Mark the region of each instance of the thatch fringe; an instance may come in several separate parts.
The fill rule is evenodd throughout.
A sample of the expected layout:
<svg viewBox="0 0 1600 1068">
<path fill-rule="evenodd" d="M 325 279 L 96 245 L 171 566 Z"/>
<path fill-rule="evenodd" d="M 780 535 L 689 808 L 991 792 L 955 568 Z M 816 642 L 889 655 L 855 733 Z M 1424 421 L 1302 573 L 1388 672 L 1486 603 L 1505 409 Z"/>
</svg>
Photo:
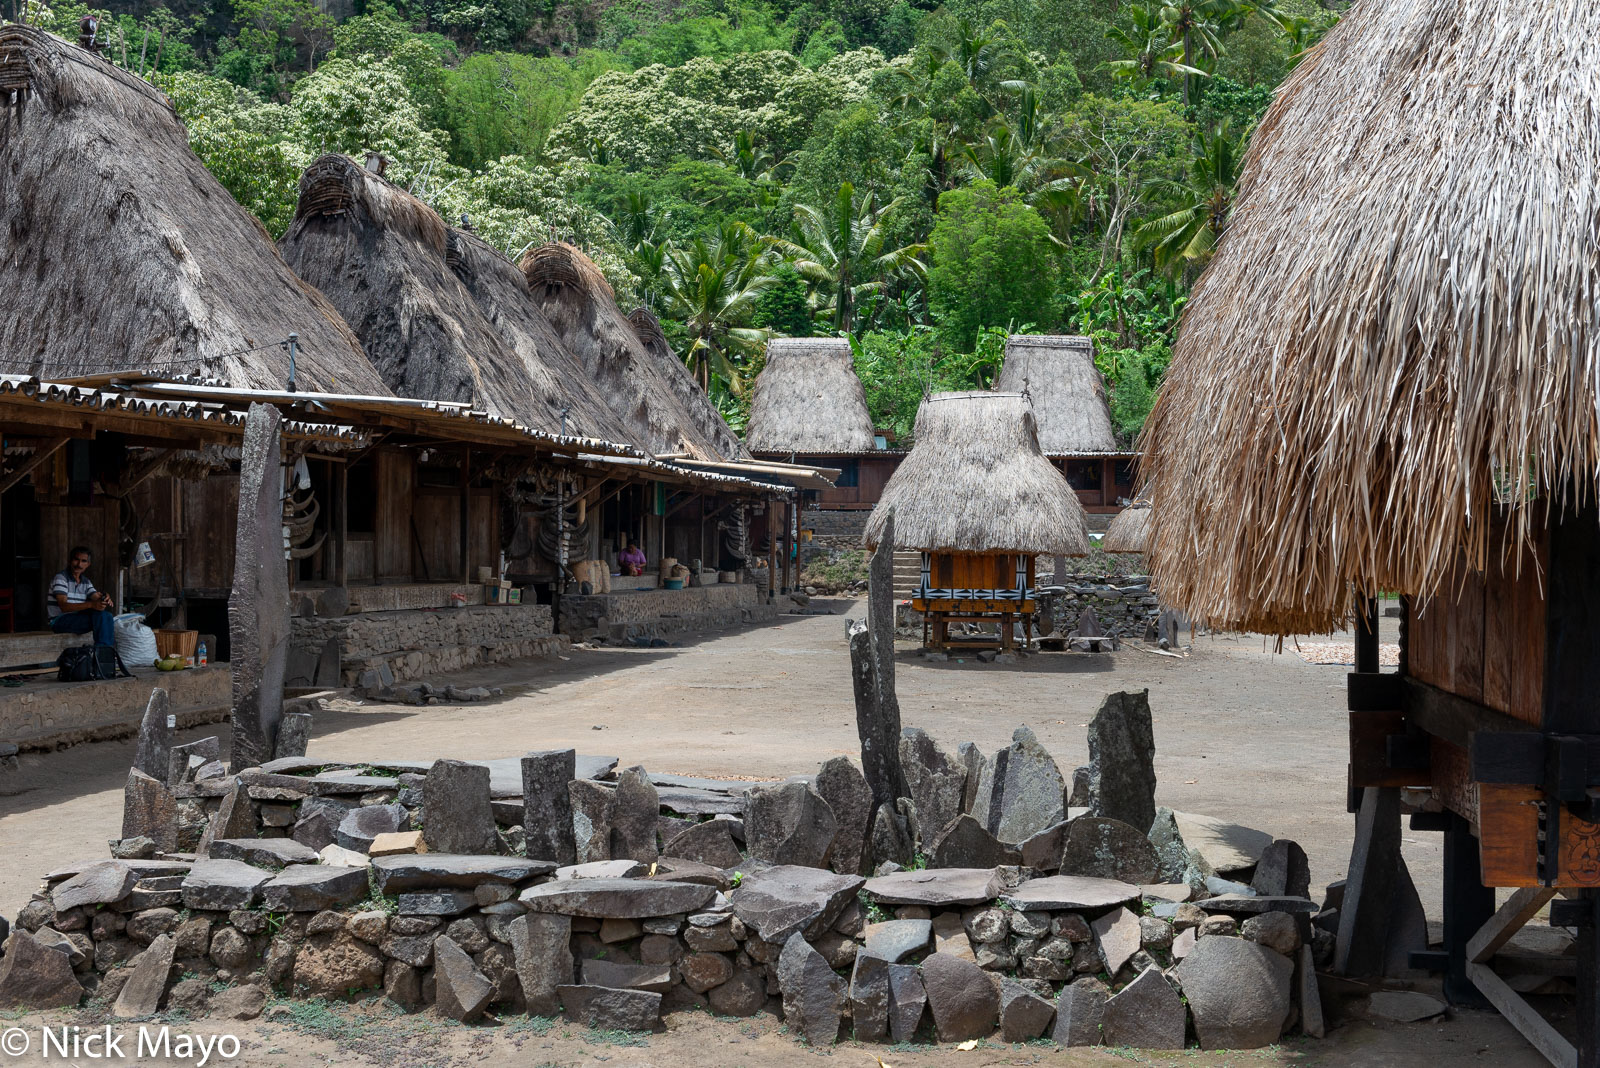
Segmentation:
<svg viewBox="0 0 1600 1068">
<path fill-rule="evenodd" d="M 526 254 L 520 263 L 530 290 L 559 337 L 578 360 L 596 389 L 630 432 L 629 440 L 658 455 L 683 454 L 702 459 L 748 458 L 748 452 L 680 360 L 664 345 L 645 344 L 636 323 L 622 313 L 598 268 L 580 249 L 566 243 L 544 245 Z"/>
<path fill-rule="evenodd" d="M 1145 502 L 1135 502 L 1114 516 L 1100 542 L 1101 549 L 1109 553 L 1128 554 L 1140 554 L 1146 551 L 1151 512 L 1149 504 Z"/>
<path fill-rule="evenodd" d="M 849 341 L 843 338 L 775 338 L 768 342 L 766 363 L 755 384 L 745 442 L 753 452 L 816 455 L 864 453 L 875 448 L 874 431 L 863 385 L 856 373 Z"/>
<path fill-rule="evenodd" d="M 288 381 L 288 355 L 279 342 L 298 333 L 297 385 L 304 390 L 386 395 L 388 391 L 352 332 L 327 302 L 288 269 L 262 228 L 203 167 L 167 99 L 149 84 L 79 47 L 32 27 L 0 26 L 0 65 L 12 90 L 25 81 L 18 104 L 0 111 L 0 229 L 12 237 L 0 259 L 0 370 L 57 378 L 122 370 L 199 374 L 242 387 L 282 389 Z"/>
<path fill-rule="evenodd" d="M 531 298 L 519 268 L 474 235 L 448 227 L 431 208 L 406 191 L 341 154 L 316 159 L 302 177 L 295 221 L 281 242 L 286 258 L 304 278 L 323 289 L 356 329 L 387 382 L 402 396 L 461 402 L 545 432 L 625 441 L 625 428 L 590 390 L 584 376 Z"/>
<path fill-rule="evenodd" d="M 1084 555 L 1090 550 L 1084 510 L 1065 478 L 1040 452 L 1032 406 L 1020 393 L 973 391 L 934 394 L 923 401 L 916 419 L 916 444 L 891 477 L 865 528 L 864 544 L 875 548 L 892 509 L 895 547 L 906 550 Z"/>
<path fill-rule="evenodd" d="M 1593 498 L 1600 469 L 1600 331 L 1595 250 L 1600 247 L 1600 51 L 1600 4 L 1563 2 L 1529 11 L 1491 0 L 1390 0 L 1357 4 L 1283 85 L 1253 139 L 1228 229 L 1185 309 L 1173 365 L 1145 432 L 1143 472 L 1155 480 L 1149 559 L 1166 601 L 1207 622 L 1284 633 L 1324 630 L 1351 620 L 1356 601 L 1388 590 L 1429 598 L 1461 559 L 1475 569 L 1491 564 L 1492 511 L 1505 507 L 1517 542 L 1546 521 L 1551 499 Z"/>
<path fill-rule="evenodd" d="M 1045 455 L 1053 457 L 1116 452 L 1119 447 L 1109 410 L 1102 378 L 1094 363 L 1092 340 L 1088 337 L 1067 335 L 1012 335 L 1007 341 L 1004 361 L 993 387 L 999 390 L 1027 392 L 1038 420 L 1040 443 Z"/>
<path fill-rule="evenodd" d="M 642 343 L 652 352 L 658 354 L 670 354 L 670 347 L 657 315 L 641 305 L 628 313 L 628 320 L 633 326 Z"/>
</svg>

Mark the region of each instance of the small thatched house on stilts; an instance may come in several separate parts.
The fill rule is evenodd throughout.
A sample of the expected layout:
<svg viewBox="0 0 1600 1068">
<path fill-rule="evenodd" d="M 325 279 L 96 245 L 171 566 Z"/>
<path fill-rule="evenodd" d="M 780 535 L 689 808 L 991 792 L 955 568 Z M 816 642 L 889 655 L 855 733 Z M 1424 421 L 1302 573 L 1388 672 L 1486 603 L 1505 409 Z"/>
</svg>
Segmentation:
<svg viewBox="0 0 1600 1068">
<path fill-rule="evenodd" d="M 925 399 L 917 415 L 915 446 L 892 477 L 867 524 L 864 543 L 875 549 L 892 509 L 895 549 L 921 553 L 921 580 L 912 596 L 913 608 L 925 616 L 925 644 L 938 650 L 951 647 L 950 623 L 998 623 L 998 639 L 975 643 L 1013 648 L 1013 624 L 1019 621 L 1030 635 L 1036 608 L 1035 558 L 1040 555 L 1084 555 L 1090 550 L 1083 509 L 1065 480 L 1041 453 L 1031 407 L 1021 393 L 958 392 L 935 394 Z"/>
<path fill-rule="evenodd" d="M 1339 917 L 1335 970 L 1369 976 L 1409 965 L 1441 971 L 1452 1002 L 1492 1002 L 1554 1065 L 1600 1066 L 1600 665 L 1600 479 L 1600 323 L 1597 319 L 1600 233 L 1600 81 L 1592 42 L 1600 32 L 1600 5 L 1571 5 L 1530 13 L 1487 0 L 1357 3 L 1285 83 L 1253 138 L 1227 233 L 1187 305 L 1171 370 L 1146 430 L 1145 472 L 1153 481 L 1149 559 L 1164 599 L 1216 624 L 1280 634 L 1356 627 L 1356 671 L 1349 676 L 1351 802 L 1357 835 Z M 1443 832 L 1443 949 L 1435 953 L 1403 941 L 1402 788 L 1426 798 L 1410 830 Z M 1518 964 L 1496 952 L 1548 902 L 1550 924 L 1577 934 L 1565 959 L 1530 962 L 1525 970 L 1574 976 L 1577 1009 L 1559 1029 L 1514 991 Z M 1387 590 L 1404 595 L 1398 672 L 1379 673 L 1376 598 Z M 1326 768 L 1330 791 L 1345 782 L 1344 767 Z"/>
<path fill-rule="evenodd" d="M 1114 516 L 1101 541 L 1101 548 L 1108 553 L 1125 554 L 1141 554 L 1145 552 L 1151 511 L 1148 501 L 1137 500 Z"/>
</svg>

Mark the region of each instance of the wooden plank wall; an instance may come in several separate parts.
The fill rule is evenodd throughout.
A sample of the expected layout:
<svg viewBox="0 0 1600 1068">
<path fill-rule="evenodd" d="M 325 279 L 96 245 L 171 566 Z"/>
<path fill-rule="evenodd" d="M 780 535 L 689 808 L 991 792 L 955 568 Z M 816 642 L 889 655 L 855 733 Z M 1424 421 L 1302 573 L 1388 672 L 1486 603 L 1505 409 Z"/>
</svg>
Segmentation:
<svg viewBox="0 0 1600 1068">
<path fill-rule="evenodd" d="M 408 583 L 413 581 L 413 538 L 411 530 L 415 483 L 415 459 L 408 453 L 381 448 L 375 455 L 377 514 L 373 520 L 376 580 L 380 583 Z"/>
</svg>

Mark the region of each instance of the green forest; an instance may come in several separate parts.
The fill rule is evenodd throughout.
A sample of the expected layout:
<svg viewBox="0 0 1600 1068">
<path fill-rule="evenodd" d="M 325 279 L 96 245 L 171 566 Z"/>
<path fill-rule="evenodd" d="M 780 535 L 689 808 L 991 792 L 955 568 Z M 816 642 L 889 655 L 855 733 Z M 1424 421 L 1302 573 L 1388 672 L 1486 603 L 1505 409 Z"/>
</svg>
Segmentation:
<svg viewBox="0 0 1600 1068">
<path fill-rule="evenodd" d="M 1010 332 L 1072 332 L 1093 335 L 1119 432 L 1132 441 L 1152 403 L 1187 293 L 1224 227 L 1249 136 L 1280 82 L 1338 17 L 1336 0 L 953 0 L 937 5 L 909 0 L 409 0 L 177 0 L 155 7 L 137 2 L 102 14 L 103 56 L 165 90 L 188 127 L 192 147 L 222 184 L 277 237 L 292 221 L 299 173 L 320 152 L 385 152 L 388 177 L 514 257 L 553 237 L 578 243 L 599 263 L 625 309 L 645 304 L 737 429 L 769 335 L 836 335 L 850 338 L 877 423 L 905 442 L 924 391 L 989 385 Z M 85 5 L 31 1 L 8 13 L 75 40 Z"/>
</svg>

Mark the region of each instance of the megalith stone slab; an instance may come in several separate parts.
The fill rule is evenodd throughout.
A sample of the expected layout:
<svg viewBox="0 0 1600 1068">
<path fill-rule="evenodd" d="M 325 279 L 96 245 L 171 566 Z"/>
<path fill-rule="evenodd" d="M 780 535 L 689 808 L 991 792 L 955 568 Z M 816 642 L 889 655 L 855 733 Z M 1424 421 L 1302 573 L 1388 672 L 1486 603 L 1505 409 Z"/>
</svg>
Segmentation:
<svg viewBox="0 0 1600 1068">
<path fill-rule="evenodd" d="M 322 864 L 295 864 L 286 868 L 262 887 L 263 906 L 269 913 L 306 912 L 337 908 L 364 899 L 369 893 L 367 868 L 361 867 L 347 867 Z"/>
<path fill-rule="evenodd" d="M 1003 844 L 971 815 L 961 814 L 940 831 L 930 831 L 924 826 L 924 834 L 932 837 L 924 846 L 933 868 L 989 868 L 1018 863 L 1020 859 L 1020 849 Z"/>
<path fill-rule="evenodd" d="M 319 852 L 330 845 L 338 845 L 338 832 L 345 818 L 355 806 L 343 801 L 329 798 L 309 798 L 300 805 L 291 835 L 296 840 Z M 373 837 L 363 836 L 365 844 L 369 848 Z M 216 837 L 242 837 L 237 832 Z"/>
<path fill-rule="evenodd" d="M 241 451 L 234 576 L 228 604 L 231 688 L 231 765 L 234 770 L 258 766 L 272 759 L 282 710 L 282 698 L 289 645 L 288 572 L 283 533 L 283 468 L 279 437 L 281 417 L 275 405 L 252 403 L 248 409 Z"/>
<path fill-rule="evenodd" d="M 830 866 L 837 872 L 850 875 L 861 874 L 865 858 L 868 821 L 872 808 L 872 795 L 862 771 L 848 757 L 836 756 L 823 763 L 816 778 L 815 789 L 833 814 L 836 826 L 829 857 Z"/>
<path fill-rule="evenodd" d="M 69 955 L 43 943 L 26 930 L 17 929 L 11 934 L 4 958 L 0 958 L 0 1010 L 31 1009 L 41 1010 L 76 1007 L 84 992 L 74 973 Z"/>
<path fill-rule="evenodd" d="M 1018 911 L 1096 911 L 1139 901 L 1142 895 L 1138 886 L 1109 879 L 1063 875 L 1057 875 L 1030 880 L 1003 895 L 1003 900 Z"/>
<path fill-rule="evenodd" d="M 494 993 L 494 985 L 475 965 L 472 959 L 458 943 L 448 936 L 441 936 L 435 940 L 434 949 L 436 1004 L 441 1015 L 462 1022 L 471 1022 L 481 1015 Z"/>
<path fill-rule="evenodd" d="M 169 776 L 172 735 L 176 726 L 168 692 L 165 688 L 157 687 L 153 689 L 138 730 L 135 756 L 132 767 L 151 777 L 166 782 Z"/>
<path fill-rule="evenodd" d="M 409 819 L 406 809 L 399 804 L 363 806 L 349 809 L 338 823 L 335 833 L 335 841 L 340 847 L 360 852 L 368 852 L 378 835 L 396 833 L 405 827 Z"/>
<path fill-rule="evenodd" d="M 128 896 L 139 878 L 131 864 L 116 860 L 105 860 L 88 865 L 75 875 L 55 886 L 51 892 L 51 902 L 58 913 L 84 905 L 98 905 L 116 903 Z"/>
<path fill-rule="evenodd" d="M 963 789 L 961 812 L 971 813 L 976 805 L 977 793 L 986 761 L 976 743 L 964 742 L 957 746 L 957 758 L 966 770 L 966 777 Z"/>
<path fill-rule="evenodd" d="M 1101 1028 L 1108 992 L 1104 984 L 1097 979 L 1085 976 L 1063 986 L 1058 997 L 1052 1035 L 1053 1041 L 1062 1046 L 1092 1046 L 1101 1044 Z"/>
<path fill-rule="evenodd" d="M 132 963 L 132 971 L 113 1003 L 112 1016 L 118 1019 L 131 1019 L 152 1016 L 158 1011 L 172 968 L 176 946 L 176 942 L 171 934 L 160 934 Z"/>
<path fill-rule="evenodd" d="M 380 893 L 391 894 L 403 891 L 445 888 L 470 890 L 486 882 L 517 883 L 553 873 L 553 866 L 550 862 L 510 856 L 474 855 L 456 855 L 426 853 L 392 855 L 372 859 L 371 868 Z"/>
<path fill-rule="evenodd" d="M 660 813 L 660 802 L 657 790 L 643 766 L 633 766 L 619 773 L 614 793 L 612 818 L 613 836 L 613 859 L 630 859 L 643 864 L 653 864 L 659 855 L 657 844 L 657 824 Z"/>
<path fill-rule="evenodd" d="M 716 888 L 699 884 L 646 879 L 612 878 L 555 880 L 529 888 L 520 895 L 521 902 L 530 912 L 553 913 L 601 919 L 641 919 L 694 912 L 705 908 L 717 894 Z"/>
<path fill-rule="evenodd" d="M 773 786 L 752 788 L 746 796 L 745 835 L 749 856 L 776 865 L 798 865 L 821 868 L 828 856 L 837 831 L 837 821 L 826 801 L 811 786 L 799 781 L 790 781 Z"/>
<path fill-rule="evenodd" d="M 1000 994 L 1000 1024 L 1002 1039 L 1007 1042 L 1025 1042 L 1040 1037 L 1050 1026 L 1055 1014 L 1055 1005 L 1011 979 L 1003 979 Z"/>
<path fill-rule="evenodd" d="M 280 869 L 292 864 L 314 864 L 319 860 L 317 852 L 305 845 L 290 838 L 242 838 L 238 839 L 217 839 L 211 843 L 209 858 L 217 860 L 235 860 L 259 867 Z"/>
<path fill-rule="evenodd" d="M 1116 819 L 1107 817 L 1084 816 L 1070 822 L 1058 867 L 1061 874 L 1113 879 L 1128 883 L 1145 884 L 1154 882 L 1160 872 L 1157 854 L 1145 831 Z"/>
<path fill-rule="evenodd" d="M 313 719 L 312 714 L 305 712 L 287 712 L 282 715 L 275 744 L 275 757 L 280 759 L 304 757 L 308 748 Z"/>
<path fill-rule="evenodd" d="M 789 1028 L 815 1048 L 830 1048 L 837 1039 L 846 992 L 846 982 L 832 970 L 827 960 L 797 931 L 787 939 L 779 956 L 776 972 L 783 1003 L 784 1016 Z"/>
<path fill-rule="evenodd" d="M 915 851 L 914 838 L 907 820 L 888 805 L 879 805 L 872 820 L 867 856 L 868 866 L 873 870 L 887 861 L 906 868 L 913 863 Z"/>
<path fill-rule="evenodd" d="M 923 729 L 911 727 L 902 730 L 900 744 L 900 761 L 926 836 L 936 835 L 964 811 L 963 800 L 969 770 L 964 760 L 946 751 Z"/>
<path fill-rule="evenodd" d="M 863 886 L 863 880 L 858 876 L 831 873 L 822 869 L 786 864 L 748 875 L 729 895 L 734 914 L 766 942 L 782 945 L 795 932 L 819 935 L 834 923 Z"/>
<path fill-rule="evenodd" d="M 1241 937 L 1203 936 L 1176 969 L 1194 1019 L 1197 1036 L 1204 1049 L 1254 1049 L 1278 1041 L 1291 1007 L 1292 961 L 1281 954 Z"/>
<path fill-rule="evenodd" d="M 708 820 L 691 826 L 672 837 L 663 847 L 662 856 L 696 861 L 723 869 L 739 866 L 743 858 L 732 836 L 729 820 Z"/>
<path fill-rule="evenodd" d="M 889 1029 L 890 990 L 888 972 L 889 962 L 882 958 L 865 953 L 857 953 L 849 986 L 849 996 L 855 1038 L 859 1041 L 876 1042 L 884 1040 Z"/>
<path fill-rule="evenodd" d="M 971 814 L 989 832 L 1008 845 L 1016 845 L 1051 826 L 1065 819 L 1065 782 L 1056 764 L 1028 727 L 1022 726 L 1014 732 L 1012 745 L 1000 750 L 984 764 Z"/>
<path fill-rule="evenodd" d="M 1136 692 L 1123 691 L 1107 695 L 1088 728 L 1089 768 L 1089 808 L 1091 814 L 1119 820 L 1147 834 L 1155 815 L 1155 787 L 1153 724 L 1147 690 Z"/>
<path fill-rule="evenodd" d="M 923 960 L 922 979 L 929 1007 L 933 1015 L 939 1041 L 950 1043 L 986 1037 L 995 1031 L 1000 1007 L 999 993 L 988 973 L 974 963 L 949 954 L 936 953 Z"/>
<path fill-rule="evenodd" d="M 576 754 L 573 749 L 528 752 L 521 760 L 523 815 L 522 824 L 526 842 L 526 854 L 532 858 L 552 861 L 564 865 L 576 863 L 573 817 L 569 786 L 575 779 Z"/>
<path fill-rule="evenodd" d="M 889 964 L 888 971 L 890 994 L 889 1027 L 891 1040 L 896 1043 L 911 1041 L 916 1033 L 926 1009 L 926 994 L 919 965 Z"/>
<path fill-rule="evenodd" d="M 1090 926 L 1097 939 L 1108 973 L 1114 977 L 1124 964 L 1140 949 L 1142 929 L 1139 916 L 1125 908 L 1117 908 L 1095 919 Z"/>
<path fill-rule="evenodd" d="M 529 1015 L 551 1016 L 562 1006 L 557 988 L 573 983 L 575 976 L 574 958 L 571 949 L 571 917 L 556 914 L 527 913 L 512 920 L 508 927 L 516 970 Z"/>
<path fill-rule="evenodd" d="M 575 779 L 567 785 L 572 816 L 576 864 L 612 860 L 613 819 L 615 804 L 614 789 L 586 779 Z"/>
<path fill-rule="evenodd" d="M 1063 821 L 1042 830 L 1019 844 L 1020 863 L 1037 871 L 1054 871 L 1058 869 L 1071 821 Z"/>
<path fill-rule="evenodd" d="M 261 887 L 273 877 L 273 873 L 235 860 L 207 860 L 196 863 L 185 876 L 181 887 L 184 906 L 191 909 L 219 911 L 252 908 L 259 900 Z"/>
<path fill-rule="evenodd" d="M 927 949 L 931 944 L 933 937 L 932 921 L 927 919 L 887 920 L 865 927 L 862 953 L 877 957 L 889 963 L 898 963 L 908 957 Z"/>
<path fill-rule="evenodd" d="M 486 766 L 454 760 L 440 759 L 429 768 L 423 783 L 423 834 L 428 851 L 458 855 L 491 854 L 498 852 L 499 842 L 492 810 L 490 788 L 490 769 Z"/>
<path fill-rule="evenodd" d="M 1183 1000 L 1163 976 L 1159 968 L 1152 964 L 1106 1002 L 1102 1019 L 1102 1032 L 1105 1045 L 1143 1049 L 1183 1049 L 1186 1037 L 1186 1013 Z"/>
<path fill-rule="evenodd" d="M 989 902 L 1000 894 L 1001 884 L 999 872 L 994 869 L 965 869 L 951 868 L 898 872 L 866 880 L 864 888 L 869 897 L 883 904 L 900 905 L 924 905 L 934 909 L 972 906 Z M 1136 897 L 1138 888 L 1131 888 Z"/>
<path fill-rule="evenodd" d="M 1303 848 L 1290 839 L 1277 839 L 1264 849 L 1258 862 L 1250 885 L 1258 895 L 1272 897 L 1295 897 L 1306 898 L 1310 896 L 1310 878 L 1308 858 Z"/>
<path fill-rule="evenodd" d="M 599 1030 L 652 1031 L 660 1021 L 662 994 L 640 990 L 622 990 L 589 985 L 562 985 L 557 992 L 567 1017 L 584 1026 Z"/>
<path fill-rule="evenodd" d="M 176 850 L 178 837 L 178 811 L 176 799 L 163 781 L 134 768 L 129 773 L 125 788 L 122 839 L 146 837 L 154 841 L 158 851 L 171 852 Z"/>
</svg>

